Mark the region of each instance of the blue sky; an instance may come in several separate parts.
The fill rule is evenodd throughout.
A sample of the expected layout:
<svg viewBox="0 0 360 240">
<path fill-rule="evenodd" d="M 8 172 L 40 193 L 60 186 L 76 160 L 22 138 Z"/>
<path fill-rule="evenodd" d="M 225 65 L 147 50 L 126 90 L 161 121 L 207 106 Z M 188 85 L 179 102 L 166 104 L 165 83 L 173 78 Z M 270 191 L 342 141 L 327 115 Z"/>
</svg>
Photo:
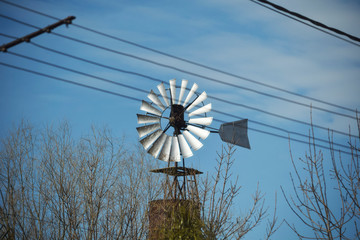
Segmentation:
<svg viewBox="0 0 360 240">
<path fill-rule="evenodd" d="M 222 1 L 206 0 L 174 2 L 164 1 L 101 1 L 97 0 L 59 1 L 32 1 L 12 1 L 62 19 L 71 15 L 76 16 L 75 23 L 152 48 L 248 78 L 353 109 L 359 109 L 360 71 L 360 48 L 292 20 L 260 6 L 248 0 L 226 0 Z M 92 124 L 110 127 L 119 137 L 126 136 L 130 144 L 138 142 L 136 114 L 141 112 L 139 102 L 60 82 L 5 67 L 0 65 L 0 135 L 2 136 L 23 117 L 38 126 L 58 123 L 62 120 L 69 120 L 75 134 L 86 133 Z M 189 74 L 158 66 L 94 48 L 49 34 L 43 34 L 32 41 L 38 44 L 107 65 L 147 75 L 165 82 L 172 78 L 189 80 L 190 87 L 195 81 L 199 86 L 199 91 L 206 91 L 209 95 L 310 123 L 310 109 L 236 88 L 219 84 Z M 289 151 L 289 141 L 252 131 L 248 131 L 252 150 L 238 148 L 236 155 L 237 159 L 233 169 L 243 187 L 237 204 L 240 211 L 245 211 L 251 200 L 251 194 L 255 191 L 257 183 L 266 195 L 267 204 L 272 207 L 275 192 L 278 193 L 279 218 L 286 218 L 302 227 L 293 216 L 280 192 L 280 186 L 291 193 L 289 174 L 292 170 Z M 135 55 L 219 80 L 346 114 L 350 112 L 273 90 L 213 71 L 195 66 L 86 31 L 70 25 L 57 28 L 54 32 L 80 39 L 115 50 Z M 338 0 L 323 1 L 303 0 L 273 1 L 273 2 L 356 36 L 360 36 L 360 3 L 355 0 L 344 1 Z M 147 79 L 91 65 L 37 48 L 30 44 L 22 43 L 9 51 L 33 57 L 146 90 L 155 89 L 158 83 Z M 87 77 L 23 59 L 10 54 L 0 53 L 0 61 L 141 99 L 146 99 L 146 94 L 95 80 Z M 309 127 L 253 110 L 208 99 L 214 109 L 245 118 L 308 135 Z M 221 149 L 221 139 L 215 133 L 203 142 L 205 146 L 187 160 L 187 164 L 205 172 L 213 170 L 216 152 Z M 349 126 L 356 133 L 356 120 L 313 109 L 313 122 L 322 127 L 348 132 Z M 52 24 L 56 21 L 0 2 L 0 13 L 40 27 Z M 20 37 L 30 33 L 35 30 L 0 17 L 0 33 Z M 291 141 L 294 159 L 304 156 L 308 146 Z M 280 239 L 285 236 L 296 237 L 284 224 L 273 239 Z M 249 127 L 287 136 L 287 134 L 249 122 Z M 234 121 L 238 119 L 211 112 L 214 118 L 224 121 Z M 261 239 L 264 231 L 257 229 L 247 239 Z M 335 133 L 334 140 L 345 145 L 348 138 Z M 315 130 L 317 137 L 327 139 L 327 131 Z M 0 35 L 0 45 L 12 40 Z M 212 127 L 219 128 L 219 122 L 213 122 Z"/>
</svg>

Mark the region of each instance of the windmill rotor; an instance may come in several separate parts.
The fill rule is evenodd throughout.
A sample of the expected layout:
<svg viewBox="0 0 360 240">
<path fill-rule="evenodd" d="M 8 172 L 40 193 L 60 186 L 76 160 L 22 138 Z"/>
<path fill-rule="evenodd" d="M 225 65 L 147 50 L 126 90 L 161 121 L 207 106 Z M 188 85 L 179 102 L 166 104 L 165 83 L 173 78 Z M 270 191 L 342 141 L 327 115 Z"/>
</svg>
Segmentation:
<svg viewBox="0 0 360 240">
<path fill-rule="evenodd" d="M 169 89 L 165 88 L 164 83 L 158 84 L 156 93 L 152 88 L 147 96 L 149 101 L 143 100 L 140 109 L 146 114 L 137 114 L 138 124 L 142 124 L 137 129 L 140 138 L 140 142 L 148 153 L 154 157 L 167 162 L 171 161 L 178 162 L 185 158 L 193 157 L 193 151 L 199 150 L 204 144 L 200 141 L 206 139 L 212 131 L 205 129 L 210 127 L 214 117 L 209 117 L 207 114 L 212 110 L 212 103 L 204 104 L 207 98 L 207 94 L 204 90 L 201 94 L 196 93 L 198 86 L 195 82 L 190 89 L 187 88 L 188 80 L 183 79 L 180 86 L 176 86 L 176 78 L 169 80 Z M 231 122 L 222 124 L 217 132 L 223 141 L 250 149 L 250 146 L 247 134 L 247 119 Z"/>
<path fill-rule="evenodd" d="M 211 103 L 205 105 L 204 101 L 208 98 L 205 91 L 200 94 L 196 94 L 198 86 L 195 82 L 191 88 L 187 91 L 188 80 L 182 79 L 180 87 L 176 86 L 176 78 L 169 81 L 170 88 L 166 89 L 163 82 L 157 86 L 157 91 L 151 90 L 147 96 L 149 101 L 143 99 L 140 109 L 146 114 L 137 114 L 138 124 L 142 124 L 137 129 L 140 138 L 140 142 L 148 153 L 157 158 L 164 161 L 173 161 L 177 162 L 181 161 L 181 157 L 186 158 L 193 156 L 193 151 L 199 150 L 203 145 L 199 139 L 205 140 L 211 131 L 204 129 L 212 123 L 213 118 L 206 115 L 211 111 Z"/>
</svg>

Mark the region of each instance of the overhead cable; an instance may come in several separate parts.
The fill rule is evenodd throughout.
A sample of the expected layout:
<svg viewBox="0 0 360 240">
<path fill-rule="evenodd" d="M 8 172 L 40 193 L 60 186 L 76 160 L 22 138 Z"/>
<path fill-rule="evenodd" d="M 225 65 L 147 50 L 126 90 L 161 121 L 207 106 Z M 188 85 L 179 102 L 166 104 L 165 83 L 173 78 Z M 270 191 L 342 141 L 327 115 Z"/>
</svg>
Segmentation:
<svg viewBox="0 0 360 240">
<path fill-rule="evenodd" d="M 10 48 L 15 46 L 21 43 L 26 42 L 30 42 L 32 38 L 34 38 L 44 33 L 48 33 L 52 31 L 54 29 L 64 24 L 68 25 L 72 23 L 72 22 L 75 18 L 74 16 L 70 16 L 66 18 L 61 20 L 53 24 L 38 30 L 37 31 L 27 35 L 23 37 L 18 38 L 11 42 L 0 46 L 0 51 L 5 52 Z"/>
<path fill-rule="evenodd" d="M 98 91 L 125 98 L 139 102 L 143 101 L 137 98 L 122 94 L 117 93 L 112 91 L 110 91 L 95 87 L 80 83 L 69 80 L 51 75 L 39 72 L 29 69 L 9 64 L 0 61 L 0 65 L 1 65 L 18 70 L 30 73 L 44 77 L 63 82 L 79 86 Z M 249 130 L 258 132 L 264 134 L 280 138 L 290 140 L 301 143 L 305 144 L 309 144 L 308 142 L 301 140 L 293 138 L 289 136 L 288 137 L 273 133 L 257 129 L 251 128 L 249 128 Z M 348 155 L 352 155 L 352 153 L 339 149 L 334 149 L 334 150 Z M 324 145 L 314 144 L 318 147 L 326 149 L 330 149 L 330 147 L 322 146 Z M 215 119 L 215 121 L 216 121 L 224 123 L 224 121 Z"/>
<path fill-rule="evenodd" d="M 310 126 L 324 130 L 329 131 L 329 130 L 342 135 L 349 136 L 349 134 L 349 133 L 344 132 L 337 130 L 331 129 L 318 125 L 315 124 L 311 125 L 311 124 L 301 120 L 295 119 L 278 114 L 263 110 L 259 108 L 252 107 L 245 104 L 237 103 L 213 96 L 209 96 L 209 98 L 225 103 L 249 109 L 263 113 L 269 115 L 279 118 L 298 123 L 303 125 Z M 75 59 L 92 64 L 98 66 L 117 71 L 127 74 L 133 75 L 149 79 L 150 80 L 158 82 L 163 82 L 163 80 L 159 79 L 143 74 L 114 67 L 113 67 L 96 62 L 82 58 L 66 53 L 63 51 L 58 51 L 32 42 L 31 44 L 35 46 L 43 49 L 49 51 L 62 55 Z M 355 137 L 357 136 L 351 135 L 350 134 L 351 137 Z"/>
<path fill-rule="evenodd" d="M 158 54 L 188 63 L 210 70 L 221 73 L 225 75 L 233 77 L 262 86 L 283 92 L 289 94 L 299 97 L 314 101 L 331 106 L 356 113 L 356 110 L 343 106 L 312 97 L 307 96 L 294 92 L 278 87 L 258 81 L 248 78 L 235 74 L 199 63 L 197 62 L 180 57 L 152 48 L 124 39 L 108 34 L 102 32 L 88 27 L 82 26 L 78 24 L 74 24 L 72 25 L 88 31 L 116 40 L 150 51 L 154 52 Z M 5 0 L 0 0 L 0 1 L 31 12 L 53 19 L 59 19 L 52 16 L 29 8 L 12 3 Z"/>
<path fill-rule="evenodd" d="M 111 80 L 101 77 L 90 74 L 73 69 L 55 64 L 48 61 L 41 60 L 33 57 L 25 56 L 25 55 L 9 51 L 8 54 L 14 55 L 18 57 L 19 57 L 33 61 L 50 66 L 67 71 L 68 71 L 85 76 L 92 78 L 112 84 L 120 86 L 137 91 L 148 94 L 148 91 L 128 85 Z M 250 122 L 263 126 L 284 132 L 288 134 L 298 135 L 299 136 L 308 138 L 307 137 L 309 136 L 294 131 L 290 131 L 285 129 L 261 122 L 253 120 L 249 120 L 249 122 Z M 220 114 L 232 117 L 238 119 L 244 119 L 241 117 L 230 114 L 220 111 L 213 109 L 213 112 L 216 112 Z M 334 142 L 334 144 L 341 147 L 348 148 L 348 146 Z M 320 138 L 316 138 L 316 140 L 327 143 L 329 141 Z M 219 98 L 215 98 L 208 94 L 208 98 L 212 98 L 219 101 L 221 100 Z"/>
<path fill-rule="evenodd" d="M 301 106 L 315 109 L 326 112 L 345 117 L 356 120 L 356 117 L 346 114 L 341 113 L 326 109 L 315 106 L 311 106 L 306 104 L 282 97 L 257 90 L 231 83 L 226 82 L 221 80 L 209 77 L 199 74 L 195 73 L 176 67 L 158 62 L 141 57 L 131 54 L 119 51 L 102 46 L 82 40 L 72 37 L 57 33 L 52 32 L 53 35 L 73 41 L 93 47 L 110 52 L 145 62 L 170 69 L 172 69 L 184 73 L 201 78 L 214 82 L 233 87 L 265 96 L 281 100 L 291 103 L 296 104 Z M 32 27 L 39 28 L 28 23 L 23 22 L 19 20 L 0 14 L 0 16 L 19 23 Z M 276 115 L 269 113 L 267 113 L 274 116 Z"/>
<path fill-rule="evenodd" d="M 80 83 L 62 78 L 47 74 L 39 72 L 29 69 L 13 65 L 2 62 L 0 62 L 0 66 L 1 65 L 11 68 L 26 72 L 41 76 L 53 79 L 59 81 L 64 82 L 75 85 L 87 88 L 117 96 L 125 98 L 132 100 L 138 101 L 142 101 L 142 100 L 137 98 L 122 94 L 106 90 L 88 85 Z"/>
<path fill-rule="evenodd" d="M 359 42 L 360 42 L 360 38 L 344 32 L 338 29 L 331 27 L 312 19 L 300 14 L 296 12 L 291 11 L 279 5 L 278 5 L 266 0 L 249 0 L 255 3 L 261 2 L 261 3 L 269 5 L 274 8 L 280 11 L 295 17 L 309 22 L 317 26 L 331 31 L 337 34 L 345 36 L 354 41 Z M 360 46 L 360 45 L 356 44 L 356 45 Z M 287 16 L 289 15 L 284 15 Z"/>
</svg>

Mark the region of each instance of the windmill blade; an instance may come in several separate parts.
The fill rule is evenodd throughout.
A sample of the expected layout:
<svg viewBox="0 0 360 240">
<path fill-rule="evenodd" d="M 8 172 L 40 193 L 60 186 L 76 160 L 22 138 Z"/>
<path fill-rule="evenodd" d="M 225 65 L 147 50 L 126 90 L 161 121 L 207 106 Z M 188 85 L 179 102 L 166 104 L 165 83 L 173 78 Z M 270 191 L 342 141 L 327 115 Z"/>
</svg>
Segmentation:
<svg viewBox="0 0 360 240">
<path fill-rule="evenodd" d="M 169 101 L 165 88 L 163 83 L 162 83 L 157 86 L 157 87 L 164 100 L 164 101 L 166 104 L 166 106 L 169 106 Z"/>
<path fill-rule="evenodd" d="M 158 130 L 144 138 L 145 139 L 140 140 L 140 142 L 143 146 L 145 149 L 146 150 L 157 140 L 162 133 L 162 131 L 163 130 L 159 129 Z"/>
<path fill-rule="evenodd" d="M 250 146 L 247 132 L 248 126 L 248 121 L 249 120 L 245 119 L 243 120 L 225 123 L 220 126 L 219 133 L 220 136 L 223 141 L 233 144 L 246 148 L 250 149 Z"/>
<path fill-rule="evenodd" d="M 194 83 L 187 96 L 183 104 L 184 108 L 194 94 L 198 88 L 198 85 L 195 83 Z"/>
<path fill-rule="evenodd" d="M 157 109 L 147 102 L 143 100 L 142 99 L 142 104 L 140 108 L 140 110 L 147 111 L 145 112 L 151 113 L 158 116 L 161 116 L 161 111 Z"/>
<path fill-rule="evenodd" d="M 176 103 L 180 105 L 181 103 L 181 101 L 185 92 L 188 81 L 189 80 L 183 79 L 181 85 L 181 87 L 179 96 L 178 103 Z"/>
<path fill-rule="evenodd" d="M 197 97 L 191 104 L 191 105 L 187 107 L 187 111 L 189 111 L 194 107 L 199 104 L 207 98 L 207 95 L 205 91 Z"/>
<path fill-rule="evenodd" d="M 160 109 L 164 111 L 165 110 L 165 106 L 162 103 L 158 97 L 154 92 L 152 89 L 148 95 L 148 98 L 160 108 Z"/>
<path fill-rule="evenodd" d="M 136 128 L 138 132 L 140 138 L 158 129 L 160 129 L 160 124 L 158 123 L 155 124 L 147 125 L 139 127 Z"/>
<path fill-rule="evenodd" d="M 212 104 L 210 103 L 188 114 L 189 117 L 201 114 L 206 113 L 210 111 L 211 111 L 212 107 Z"/>
<path fill-rule="evenodd" d="M 183 157 L 184 158 L 188 158 L 192 156 L 193 156 L 193 152 L 191 151 L 190 147 L 186 141 L 183 135 L 181 134 L 179 134 L 178 137 L 179 144 L 180 146 L 181 154 Z"/>
<path fill-rule="evenodd" d="M 164 144 L 167 136 L 165 133 L 162 133 L 158 139 L 154 142 L 152 146 L 148 151 L 148 153 L 152 155 L 155 159 L 157 157 L 160 152 L 160 151 Z"/>
<path fill-rule="evenodd" d="M 164 161 L 168 162 L 170 157 L 171 148 L 172 142 L 172 137 L 170 136 L 166 136 L 165 142 L 163 147 L 162 148 L 159 156 L 158 159 Z"/>
<path fill-rule="evenodd" d="M 210 133 L 210 131 L 194 126 L 190 125 L 188 125 L 186 129 L 190 131 L 204 140 L 205 139 L 207 138 Z"/>
<path fill-rule="evenodd" d="M 187 141 L 190 145 L 195 151 L 201 148 L 204 145 L 201 142 L 188 131 L 183 131 L 183 135 L 184 135 Z"/>
<path fill-rule="evenodd" d="M 205 117 L 203 118 L 195 118 L 189 119 L 189 121 L 188 122 L 192 124 L 206 125 L 207 126 L 211 124 L 213 120 L 213 117 Z"/>
<path fill-rule="evenodd" d="M 181 160 L 180 154 L 180 150 L 177 136 L 173 136 L 175 137 L 172 137 L 172 143 L 170 155 L 170 161 L 180 162 L 179 161 Z"/>
<path fill-rule="evenodd" d="M 170 82 L 170 92 L 172 101 L 170 102 L 173 104 L 175 104 L 176 94 L 176 79 L 171 79 Z"/>
<path fill-rule="evenodd" d="M 147 115 L 137 114 L 138 122 L 138 124 L 151 123 L 161 122 L 160 121 L 160 117 L 155 116 L 151 116 Z"/>
</svg>

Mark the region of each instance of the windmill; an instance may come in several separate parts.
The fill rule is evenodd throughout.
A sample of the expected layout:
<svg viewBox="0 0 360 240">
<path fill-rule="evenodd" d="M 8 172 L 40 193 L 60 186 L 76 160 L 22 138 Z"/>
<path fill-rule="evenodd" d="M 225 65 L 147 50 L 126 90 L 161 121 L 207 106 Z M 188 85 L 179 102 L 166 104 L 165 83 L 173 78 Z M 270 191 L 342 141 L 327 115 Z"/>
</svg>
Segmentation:
<svg viewBox="0 0 360 240">
<path fill-rule="evenodd" d="M 194 82 L 191 88 L 187 88 L 188 81 L 184 79 L 181 82 L 181 86 L 176 86 L 176 79 L 169 80 L 169 88 L 166 89 L 164 83 L 157 85 L 158 94 L 151 89 L 147 97 L 151 102 L 143 100 L 140 109 L 146 114 L 137 114 L 138 124 L 142 124 L 137 129 L 140 138 L 140 142 L 146 151 L 155 158 L 163 161 L 168 162 L 168 167 L 159 169 L 150 170 L 151 172 L 167 174 L 167 189 L 165 195 L 164 200 L 150 202 L 150 223 L 150 239 L 154 239 L 158 238 L 158 234 L 152 235 L 152 229 L 159 226 L 158 221 L 163 221 L 164 216 L 164 206 L 169 209 L 180 202 L 188 202 L 187 197 L 191 194 L 193 200 L 197 195 L 196 175 L 203 173 L 199 171 L 185 166 L 185 159 L 193 156 L 193 151 L 199 150 L 204 145 L 201 141 L 206 139 L 210 133 L 218 133 L 223 141 L 250 149 L 250 146 L 247 134 L 247 119 L 221 124 L 219 130 L 215 131 L 210 126 L 214 118 L 207 115 L 211 112 L 212 107 L 211 103 L 206 104 L 207 95 L 205 91 L 200 94 L 196 92 L 199 86 Z M 173 181 L 169 181 L 169 176 L 173 176 Z M 178 180 L 182 176 L 182 183 Z M 181 161 L 183 166 L 178 166 Z M 176 88 L 180 88 L 179 92 Z"/>
</svg>

